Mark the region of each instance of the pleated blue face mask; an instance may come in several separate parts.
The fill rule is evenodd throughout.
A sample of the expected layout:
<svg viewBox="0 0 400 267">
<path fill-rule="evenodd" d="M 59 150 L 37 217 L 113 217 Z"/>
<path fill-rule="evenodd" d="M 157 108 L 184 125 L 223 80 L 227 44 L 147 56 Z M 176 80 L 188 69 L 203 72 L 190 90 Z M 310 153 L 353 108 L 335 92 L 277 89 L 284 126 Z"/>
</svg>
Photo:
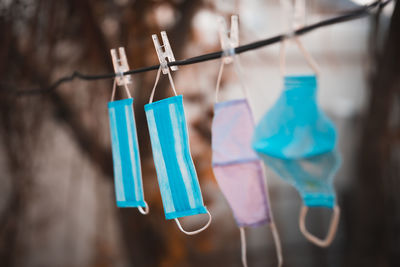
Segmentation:
<svg viewBox="0 0 400 267">
<path fill-rule="evenodd" d="M 252 142 L 253 148 L 265 162 L 267 166 L 277 173 L 283 179 L 294 185 L 302 197 L 304 204 L 300 213 L 300 229 L 307 239 L 320 246 L 324 247 L 329 245 L 334 237 L 339 218 L 339 209 L 335 203 L 335 195 L 332 183 L 334 175 L 340 163 L 340 158 L 334 150 L 336 143 L 336 129 L 331 121 L 317 105 L 317 80 L 315 75 L 307 76 L 285 76 L 284 81 L 284 89 L 279 98 L 273 106 L 261 119 L 256 127 Z M 319 207 L 332 208 L 334 212 L 332 218 L 331 225 L 326 238 L 322 240 L 312 235 L 306 230 L 304 222 L 308 207 Z"/>
<path fill-rule="evenodd" d="M 301 195 L 303 202 L 303 206 L 300 213 L 300 217 L 299 221 L 300 229 L 307 239 L 320 246 L 325 247 L 329 245 L 333 240 L 339 219 L 339 209 L 336 204 L 335 191 L 333 185 L 333 178 L 341 163 L 340 156 L 336 151 L 330 152 L 310 157 L 298 159 L 284 159 L 268 156 L 264 154 L 259 154 L 267 166 L 283 179 L 293 185 Z M 326 238 L 322 240 L 312 235 L 306 230 L 305 223 L 305 219 L 308 207 L 317 207 L 334 209 L 329 231 Z"/>
<path fill-rule="evenodd" d="M 170 73 L 168 73 L 175 96 L 171 97 L 152 103 L 154 92 L 160 76 L 160 68 L 157 74 L 157 78 L 150 99 L 149 104 L 145 105 L 145 109 L 148 125 L 152 148 L 154 161 L 166 219 L 175 219 L 180 230 L 185 233 L 191 235 L 198 233 L 206 229 L 211 222 L 211 216 L 204 205 L 195 167 L 190 153 L 188 133 L 183 105 L 183 99 L 181 95 L 176 95 L 176 91 Z M 205 226 L 198 230 L 191 232 L 185 231 L 180 224 L 178 218 L 186 216 L 201 214 L 209 214 L 209 221 Z"/>
<path fill-rule="evenodd" d="M 118 207 L 137 207 L 142 214 L 147 214 L 149 210 L 147 203 L 144 200 L 142 180 L 140 159 L 133 107 L 133 98 L 131 98 L 127 85 L 125 83 L 125 88 L 129 98 L 121 100 L 114 101 L 116 86 L 116 82 L 114 81 L 113 91 L 111 100 L 108 104 L 109 117 L 111 137 L 112 152 L 114 167 L 114 181 L 117 204 Z"/>
<path fill-rule="evenodd" d="M 318 106 L 317 101 L 317 80 L 314 74 L 309 76 L 286 76 L 284 79 L 284 88 L 279 98 L 270 110 L 267 111 L 256 127 L 252 144 L 254 149 L 259 153 L 284 159 L 293 159 L 312 156 L 332 151 L 336 143 L 336 129 L 331 121 Z"/>
</svg>

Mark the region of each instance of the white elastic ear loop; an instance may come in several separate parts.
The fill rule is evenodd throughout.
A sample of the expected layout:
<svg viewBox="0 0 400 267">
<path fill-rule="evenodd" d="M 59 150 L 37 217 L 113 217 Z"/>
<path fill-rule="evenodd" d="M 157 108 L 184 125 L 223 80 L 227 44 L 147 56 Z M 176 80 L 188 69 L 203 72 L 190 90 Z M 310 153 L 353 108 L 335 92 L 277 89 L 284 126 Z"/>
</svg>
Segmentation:
<svg viewBox="0 0 400 267">
<path fill-rule="evenodd" d="M 177 93 L 172 77 L 170 73 L 170 70 L 168 70 L 168 77 L 172 88 L 175 95 L 176 97 Z"/>
<path fill-rule="evenodd" d="M 243 266 L 246 267 L 248 266 L 247 261 L 247 254 L 246 256 L 247 251 L 246 244 L 245 231 L 244 227 L 239 227 L 240 232 L 241 244 L 241 258 Z"/>
<path fill-rule="evenodd" d="M 275 223 L 272 221 L 269 225 L 272 233 L 275 245 L 278 262 L 278 267 L 281 267 L 283 263 L 282 249 L 281 244 L 280 238 L 276 227 Z"/>
<path fill-rule="evenodd" d="M 150 96 L 149 103 L 152 103 L 153 101 L 154 96 L 156 87 L 159 81 L 159 80 L 161 73 L 162 66 L 160 65 L 159 69 L 158 69 L 155 82 Z M 168 70 L 168 77 L 172 88 L 175 95 L 176 96 L 177 94 L 175 86 L 171 75 L 169 69 Z"/>
<path fill-rule="evenodd" d="M 249 92 L 249 91 L 245 83 L 243 78 L 243 74 L 240 62 L 238 57 L 234 56 L 236 57 L 233 57 L 233 63 L 235 71 L 240 83 L 244 94 L 247 100 L 250 101 Z"/>
<path fill-rule="evenodd" d="M 304 236 L 310 241 L 316 245 L 320 246 L 321 247 L 326 247 L 330 245 L 334 238 L 336 233 L 340 215 L 340 208 L 336 205 L 334 206 L 330 224 L 328 232 L 326 238 L 322 240 L 322 239 L 318 238 L 310 233 L 308 231 L 305 226 L 305 219 L 308 211 L 308 207 L 303 205 L 300 211 L 299 219 L 299 223 L 300 229 Z"/>
<path fill-rule="evenodd" d="M 116 79 L 114 79 L 112 93 L 111 98 L 111 102 L 114 101 L 115 97 L 116 90 L 116 86 L 117 84 Z M 130 93 L 129 90 L 129 89 L 126 83 L 124 81 L 124 87 L 127 94 L 129 98 L 132 98 Z M 123 74 L 117 74 L 119 75 L 123 77 Z"/>
<path fill-rule="evenodd" d="M 269 225 L 272 233 L 276 251 L 278 263 L 278 267 L 281 267 L 283 264 L 282 248 L 280 238 L 276 227 L 272 210 L 271 206 L 269 205 L 269 209 L 270 221 Z M 266 169 L 265 165 L 262 165 L 263 181 L 264 187 L 266 192 L 267 192 L 266 196 L 269 204 L 270 203 L 271 203 L 270 198 L 268 192 L 268 182 L 266 178 Z"/>
<path fill-rule="evenodd" d="M 285 76 L 286 74 L 286 47 L 288 40 L 285 38 L 293 38 L 298 47 L 300 51 L 303 55 L 306 60 L 306 61 L 310 68 L 314 71 L 317 76 L 320 74 L 320 68 L 318 64 L 308 51 L 307 51 L 299 38 L 295 36 L 291 37 L 286 37 L 284 38 L 286 39 L 281 42 L 280 53 L 280 70 L 281 76 Z"/>
<path fill-rule="evenodd" d="M 232 59 L 234 67 L 235 72 L 238 78 L 242 88 L 245 98 L 249 100 L 249 93 L 247 88 L 243 80 L 243 76 L 240 63 L 239 58 L 234 55 L 232 55 Z M 226 63 L 225 64 L 223 59 L 221 62 L 221 63 L 218 75 L 216 88 L 215 97 L 215 102 L 217 103 L 219 102 L 218 97 L 219 92 L 220 88 L 220 84 L 222 77 L 223 70 Z"/>
<path fill-rule="evenodd" d="M 221 80 L 224 67 L 225 64 L 223 60 L 221 60 L 221 63 L 218 75 L 216 88 L 215 97 L 215 102 L 218 103 L 218 92 L 219 94 L 220 84 Z"/>
<path fill-rule="evenodd" d="M 188 232 L 190 231 L 185 231 L 182 227 L 178 219 L 179 218 L 175 218 L 175 221 L 178 226 L 179 229 L 184 233 L 188 235 L 194 235 L 199 233 L 203 231 L 208 228 L 208 227 L 211 223 L 212 219 L 212 217 L 209 211 L 207 209 L 207 213 L 209 217 L 209 219 L 206 225 L 199 229 L 194 231 Z"/>
<path fill-rule="evenodd" d="M 280 61 L 279 59 L 280 65 L 280 73 L 282 77 L 286 75 L 286 59 L 285 61 L 286 55 L 286 44 L 287 40 L 285 39 L 281 42 L 280 49 Z"/>
<path fill-rule="evenodd" d="M 161 72 L 161 66 L 160 66 L 157 72 L 156 78 L 152 91 L 150 96 L 149 103 L 152 103 L 153 101 L 155 90 L 159 80 Z"/>
<path fill-rule="evenodd" d="M 114 101 L 116 89 L 116 79 L 114 79 L 113 84 L 113 86 L 111 98 L 110 102 Z"/>
<path fill-rule="evenodd" d="M 275 224 L 272 222 L 270 225 L 271 230 L 275 244 L 277 253 L 278 263 L 278 267 L 281 267 L 283 263 L 282 251 L 281 246 L 280 240 Z M 241 240 L 241 257 L 243 266 L 246 267 L 248 266 L 247 261 L 247 251 L 246 244 L 245 231 L 244 227 L 239 227 Z"/>
<path fill-rule="evenodd" d="M 139 206 L 138 209 L 141 214 L 146 215 L 149 213 L 149 207 L 146 201 L 145 202 L 145 207 L 144 211 L 143 208 Z"/>
<path fill-rule="evenodd" d="M 126 83 L 124 83 L 124 87 L 129 98 L 132 98 L 131 93 L 130 95 L 129 89 Z"/>
<path fill-rule="evenodd" d="M 319 66 L 315 60 L 307 50 L 306 50 L 301 41 L 298 37 L 295 36 L 294 39 L 296 43 L 306 60 L 309 66 L 310 66 L 317 76 L 319 75 L 320 71 L 320 70 Z"/>
</svg>

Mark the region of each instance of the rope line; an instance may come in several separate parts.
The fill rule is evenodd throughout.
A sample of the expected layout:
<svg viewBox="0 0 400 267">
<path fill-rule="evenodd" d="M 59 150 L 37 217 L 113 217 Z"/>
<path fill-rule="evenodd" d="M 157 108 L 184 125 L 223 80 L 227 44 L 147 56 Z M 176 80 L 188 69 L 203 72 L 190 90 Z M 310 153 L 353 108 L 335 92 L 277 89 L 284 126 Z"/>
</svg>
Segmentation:
<svg viewBox="0 0 400 267">
<path fill-rule="evenodd" d="M 336 24 L 353 20 L 370 15 L 372 10 L 376 8 L 381 9 L 388 4 L 392 0 L 381 1 L 383 0 L 378 0 L 355 10 L 346 12 L 342 15 L 324 20 L 298 29 L 299 30 L 294 31 L 293 35 L 300 36 L 320 28 Z M 83 74 L 75 70 L 71 75 L 60 78 L 48 87 L 44 88 L 13 90 L 8 90 L 17 95 L 34 95 L 48 93 L 54 90 L 62 84 L 73 81 L 76 78 L 82 80 L 86 80 L 90 81 L 94 80 L 109 79 L 113 78 L 121 74 L 112 73 L 96 75 L 91 75 Z M 234 54 L 239 54 L 283 41 L 286 38 L 292 38 L 286 34 L 281 34 L 276 36 L 269 38 L 253 42 L 245 45 L 239 46 L 234 49 Z M 223 51 L 218 51 L 182 60 L 177 60 L 173 62 L 169 62 L 167 66 L 181 66 L 194 64 L 217 59 L 223 57 Z M 160 64 L 144 67 L 131 70 L 124 72 L 123 75 L 129 75 L 147 72 L 159 69 Z"/>
</svg>

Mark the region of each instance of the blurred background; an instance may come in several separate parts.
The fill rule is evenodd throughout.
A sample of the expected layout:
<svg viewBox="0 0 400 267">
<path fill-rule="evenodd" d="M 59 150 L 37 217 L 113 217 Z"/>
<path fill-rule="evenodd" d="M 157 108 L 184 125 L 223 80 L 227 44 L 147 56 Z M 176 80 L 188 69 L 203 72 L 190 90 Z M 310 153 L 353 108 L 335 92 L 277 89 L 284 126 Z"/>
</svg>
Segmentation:
<svg viewBox="0 0 400 267">
<path fill-rule="evenodd" d="M 46 88 L 54 81 L 76 70 L 86 74 L 97 74 L 114 72 L 109 50 L 124 45 L 131 69 L 159 64 L 150 34 L 166 30 L 176 58 L 181 59 L 220 50 L 217 17 L 222 16 L 229 20 L 231 14 L 239 14 L 241 45 L 285 32 L 285 22 L 279 0 L 226 1 L 196 0 L 145 1 L 119 0 L 96 1 L 90 0 L 0 0 L 0 266 L 241 266 L 239 232 L 229 207 L 214 178 L 211 165 L 211 126 L 215 88 L 220 59 L 181 67 L 173 75 L 178 92 L 184 95 L 185 110 L 188 121 L 192 155 L 197 169 L 205 204 L 213 215 L 212 224 L 207 230 L 195 236 L 187 236 L 180 232 L 174 222 L 165 219 L 153 161 L 143 106 L 147 103 L 156 75 L 155 71 L 134 75 L 131 91 L 135 101 L 135 110 L 141 157 L 145 198 L 150 206 L 150 214 L 144 217 L 135 209 L 116 209 L 107 107 L 112 88 L 112 79 L 89 81 L 76 80 L 63 84 L 54 91 L 38 95 L 16 95 L 12 92 L 19 89 Z M 342 210 L 338 233 L 331 246 L 324 249 L 314 246 L 301 235 L 298 225 L 299 210 L 302 201 L 295 189 L 267 169 L 267 177 L 272 208 L 283 246 L 284 266 L 400 266 L 400 75 L 400 8 L 394 1 L 378 14 L 365 18 L 319 29 L 302 37 L 303 44 L 320 65 L 318 100 L 321 107 L 335 123 L 339 132 L 339 150 L 342 156 L 342 165 L 334 180 L 338 203 Z M 279 71 L 279 43 L 240 55 L 244 79 L 250 91 L 250 100 L 257 122 L 279 96 L 282 88 L 282 78 Z M 249 266 L 277 266 L 273 240 L 268 226 L 247 229 Z M 356 8 L 369 1 L 350 1 L 308 0 L 306 22 L 310 24 Z M 331 214 L 329 210 L 317 209 L 309 212 L 307 223 L 309 230 L 319 236 L 325 235 Z M 220 99 L 241 98 L 239 82 L 229 66 L 224 72 Z M 312 73 L 296 46 L 289 45 L 287 53 L 287 68 L 289 73 Z M 162 76 L 155 95 L 156 100 L 172 95 L 167 78 Z M 182 219 L 184 226 L 193 229 L 205 223 L 206 217 L 200 215 Z M 126 97 L 122 89 L 117 89 L 117 99 Z"/>
</svg>

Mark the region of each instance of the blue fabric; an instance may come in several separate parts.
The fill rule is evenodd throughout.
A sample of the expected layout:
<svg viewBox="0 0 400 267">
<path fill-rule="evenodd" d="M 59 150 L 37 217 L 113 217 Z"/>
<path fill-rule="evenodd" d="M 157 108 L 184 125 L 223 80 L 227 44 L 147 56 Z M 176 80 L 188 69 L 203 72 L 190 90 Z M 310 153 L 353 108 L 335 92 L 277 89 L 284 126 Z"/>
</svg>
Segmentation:
<svg viewBox="0 0 400 267">
<path fill-rule="evenodd" d="M 166 219 L 172 219 L 185 216 L 208 213 L 204 205 L 196 172 L 190 152 L 188 134 L 183 105 L 183 97 L 180 95 L 161 100 L 150 104 L 145 105 L 146 114 L 152 147 L 154 161 L 164 208 Z"/>
<path fill-rule="evenodd" d="M 259 154 L 267 166 L 282 178 L 294 186 L 300 194 L 305 205 L 311 207 L 325 207 L 332 208 L 335 204 L 335 191 L 333 185 L 333 178 L 341 163 L 340 154 L 335 151 L 326 153 L 315 156 L 299 159 L 284 159 L 268 156 L 264 154 Z"/>
<path fill-rule="evenodd" d="M 142 182 L 140 159 L 134 114 L 133 111 L 133 99 L 131 98 L 115 101 L 108 103 L 108 109 L 109 113 L 111 137 L 113 161 L 114 165 L 114 180 L 117 203 L 117 207 L 145 207 Z"/>
<path fill-rule="evenodd" d="M 318 106 L 317 101 L 317 80 L 314 74 L 310 76 L 287 76 L 284 80 L 284 88 L 282 94 L 270 110 L 267 111 L 256 127 L 253 137 L 252 145 L 255 151 L 259 153 L 284 159 L 293 159 L 313 156 L 332 151 L 336 144 L 336 130 L 334 125 L 331 121 Z"/>
</svg>

